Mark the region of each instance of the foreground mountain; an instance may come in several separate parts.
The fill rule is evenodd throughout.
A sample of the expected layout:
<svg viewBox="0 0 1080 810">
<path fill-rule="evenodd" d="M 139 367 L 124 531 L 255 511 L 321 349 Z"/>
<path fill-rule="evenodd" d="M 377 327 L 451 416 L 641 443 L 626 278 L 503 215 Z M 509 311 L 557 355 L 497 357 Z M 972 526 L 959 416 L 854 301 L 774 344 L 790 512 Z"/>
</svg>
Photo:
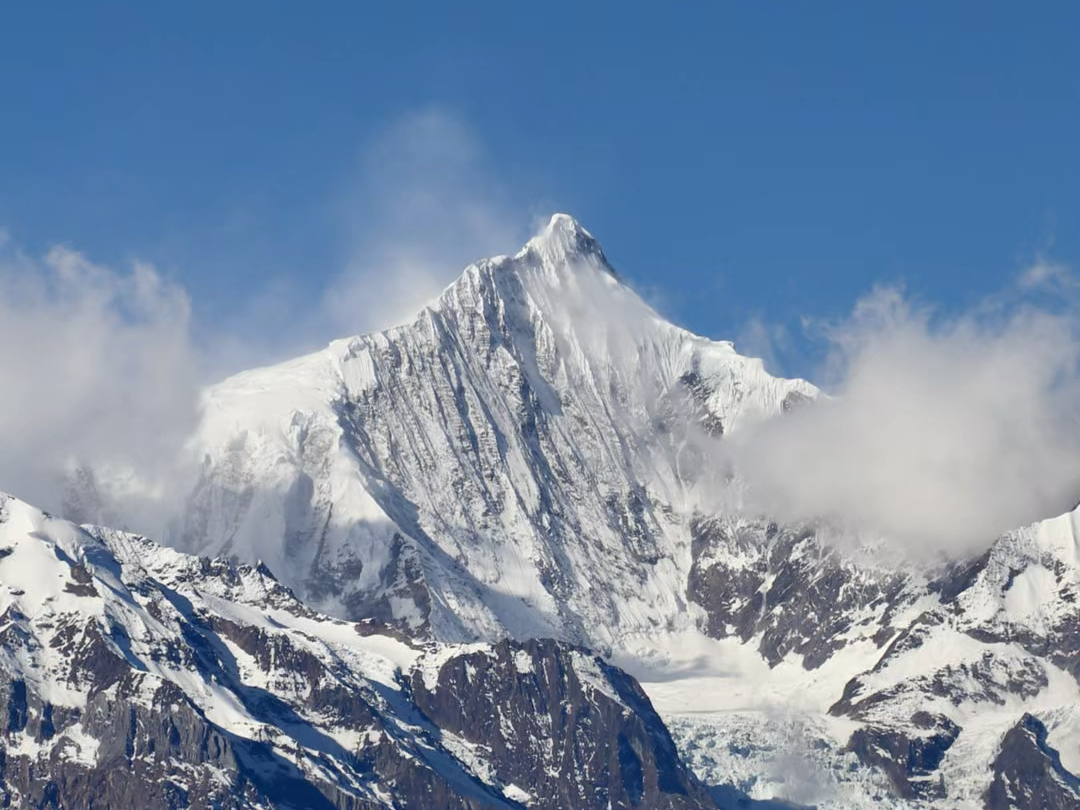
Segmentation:
<svg viewBox="0 0 1080 810">
<path fill-rule="evenodd" d="M 739 508 L 737 471 L 726 463 L 723 443 L 758 420 L 779 418 L 795 407 L 814 407 L 814 386 L 767 375 L 759 362 L 666 323 L 620 281 L 593 237 L 569 217 L 557 216 L 519 253 L 474 264 L 413 322 L 378 334 L 336 342 L 323 352 L 232 378 L 208 392 L 202 426 L 191 442 L 199 470 L 170 541 L 197 554 L 265 561 L 304 602 L 342 619 L 383 627 L 416 646 L 429 643 L 502 645 L 494 661 L 531 639 L 552 638 L 543 649 L 589 648 L 636 676 L 671 730 L 680 751 L 722 804 L 781 798 L 835 810 L 885 806 L 954 808 L 1067 806 L 1080 800 L 1072 773 L 1080 772 L 1080 611 L 1080 556 L 1075 513 L 1000 537 L 984 555 L 939 568 L 888 564 L 871 544 L 836 544 L 825 525 L 786 525 Z M 426 707 L 452 729 L 483 707 Z M 495 687 L 498 678 L 474 662 L 461 665 Z"/>
<path fill-rule="evenodd" d="M 58 521 L 13 498 L 0 495 L 0 701 L 6 709 L 0 752 L 0 806 L 22 808 L 301 808 L 583 808 L 638 807 L 697 810 L 716 806 L 681 762 L 663 725 L 634 679 L 580 649 L 555 641 L 420 647 L 366 625 L 330 619 L 303 606 L 262 567 L 253 568 L 182 555 L 137 536 Z"/>
<path fill-rule="evenodd" d="M 696 668 L 670 681 L 671 668 L 660 668 L 658 677 L 636 670 L 699 774 L 711 782 L 736 785 L 756 795 L 794 795 L 822 807 L 927 806 L 950 808 L 1080 806 L 1080 791 L 1072 774 L 1080 771 L 1080 631 L 1076 595 L 1080 588 L 1080 514 L 1075 512 L 1005 535 L 979 558 L 951 566 L 934 577 L 875 567 L 864 559 L 842 555 L 813 532 L 718 518 L 701 528 L 697 573 L 690 586 L 710 611 L 705 631 L 721 641 L 695 643 Z"/>
</svg>

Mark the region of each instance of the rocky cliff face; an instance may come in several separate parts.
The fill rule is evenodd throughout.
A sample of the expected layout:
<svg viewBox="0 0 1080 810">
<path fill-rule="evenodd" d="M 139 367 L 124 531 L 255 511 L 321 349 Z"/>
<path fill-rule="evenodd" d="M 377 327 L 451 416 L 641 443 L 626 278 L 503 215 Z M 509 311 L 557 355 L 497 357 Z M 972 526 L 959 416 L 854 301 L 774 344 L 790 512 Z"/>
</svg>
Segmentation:
<svg viewBox="0 0 1080 810">
<path fill-rule="evenodd" d="M 636 681 L 585 651 L 550 640 L 519 643 L 504 641 L 470 654 L 459 655 L 441 666 L 434 677 L 418 670 L 412 674 L 412 695 L 420 709 L 445 732 L 456 735 L 464 744 L 484 752 L 499 781 L 520 786 L 529 794 L 528 806 L 553 810 L 590 806 L 668 808 L 702 808 L 715 806 L 704 789 L 686 770 L 667 731 Z"/>
<path fill-rule="evenodd" d="M 1080 781 L 1062 767 L 1059 753 L 1047 745 L 1047 729 L 1036 717 L 1026 714 L 1003 738 L 1001 748 L 993 764 L 994 779 L 986 796 L 987 810 L 1004 810 L 1015 807 L 1038 807 L 1047 810 L 1064 810 L 1080 806 Z"/>
</svg>

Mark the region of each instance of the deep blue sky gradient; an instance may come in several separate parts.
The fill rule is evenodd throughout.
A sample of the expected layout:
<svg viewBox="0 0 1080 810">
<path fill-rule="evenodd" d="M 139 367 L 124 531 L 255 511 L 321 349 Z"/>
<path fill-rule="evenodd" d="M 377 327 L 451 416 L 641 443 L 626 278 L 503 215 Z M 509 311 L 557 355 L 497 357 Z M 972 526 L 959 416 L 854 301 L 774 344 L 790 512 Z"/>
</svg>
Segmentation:
<svg viewBox="0 0 1080 810">
<path fill-rule="evenodd" d="M 522 210 L 568 210 L 598 236 L 620 271 L 684 326 L 714 337 L 734 337 L 755 314 L 780 323 L 842 314 L 877 281 L 904 282 L 912 293 L 955 311 L 998 289 L 1039 254 L 1074 265 L 1080 260 L 1080 5 L 1072 3 L 577 3 L 553 2 L 339 3 L 232 2 L 167 4 L 7 5 L 0 15 L 0 225 L 32 252 L 61 241 L 114 265 L 136 256 L 153 262 L 188 286 L 200 317 L 220 318 L 267 279 L 287 277 L 314 295 L 343 262 L 340 205 L 365 144 L 399 117 L 434 106 L 460 116 L 485 144 L 484 162 Z M 786 372 L 809 373 L 809 353 L 796 344 L 786 352 Z"/>
</svg>

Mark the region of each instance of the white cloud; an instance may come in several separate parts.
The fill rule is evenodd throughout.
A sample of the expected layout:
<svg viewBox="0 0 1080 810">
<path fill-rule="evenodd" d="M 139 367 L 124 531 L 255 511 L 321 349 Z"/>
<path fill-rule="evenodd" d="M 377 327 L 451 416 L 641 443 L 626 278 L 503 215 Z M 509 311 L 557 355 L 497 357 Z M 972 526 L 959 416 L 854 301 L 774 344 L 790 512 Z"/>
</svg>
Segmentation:
<svg viewBox="0 0 1080 810">
<path fill-rule="evenodd" d="M 195 395 L 199 364 L 189 337 L 190 306 L 184 291 L 163 279 L 151 266 L 137 262 L 125 273 L 94 264 L 73 250 L 57 246 L 37 260 L 9 248 L 0 257 L 0 404 L 0 487 L 55 509 L 59 506 L 58 474 L 75 460 L 114 470 L 139 469 L 155 480 L 170 469 L 195 417 Z"/>
<path fill-rule="evenodd" d="M 828 366 L 835 397 L 814 404 L 732 442 L 733 461 L 746 478 L 751 506 L 787 520 L 819 520 L 873 532 L 920 550 L 970 550 L 987 543 L 1004 531 L 1069 509 L 1080 497 L 1080 344 L 1073 312 L 1053 313 L 1021 302 L 1006 308 L 999 303 L 956 318 L 936 317 L 930 309 L 914 305 L 896 288 L 879 288 L 858 303 L 848 320 L 827 330 L 832 349 Z"/>
</svg>

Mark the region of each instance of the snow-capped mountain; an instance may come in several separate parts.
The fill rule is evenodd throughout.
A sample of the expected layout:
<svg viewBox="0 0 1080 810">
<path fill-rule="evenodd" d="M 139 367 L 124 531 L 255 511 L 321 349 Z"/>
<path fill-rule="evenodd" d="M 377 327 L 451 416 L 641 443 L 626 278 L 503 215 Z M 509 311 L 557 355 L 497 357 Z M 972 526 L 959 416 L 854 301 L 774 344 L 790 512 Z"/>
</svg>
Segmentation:
<svg viewBox="0 0 1080 810">
<path fill-rule="evenodd" d="M 727 344 L 708 341 L 664 322 L 614 275 L 596 241 L 571 218 L 559 215 L 516 256 L 490 259 L 472 266 L 412 323 L 378 334 L 339 341 L 320 353 L 229 379 L 208 393 L 203 424 L 193 444 L 203 463 L 201 476 L 174 540 L 188 551 L 263 560 L 308 602 L 342 617 L 374 617 L 447 641 L 553 635 L 604 648 L 624 646 L 632 636 L 693 626 L 694 616 L 685 591 L 692 559 L 689 515 L 704 475 L 698 433 L 721 434 L 745 421 L 773 416 L 816 391 L 806 382 L 778 380 Z"/>
<path fill-rule="evenodd" d="M 189 445 L 199 473 L 168 539 L 186 552 L 263 563 L 310 607 L 403 640 L 401 646 L 480 644 L 483 662 L 456 651 L 454 700 L 423 703 L 427 683 L 412 677 L 408 701 L 433 723 L 476 745 L 492 728 L 459 730 L 485 706 L 466 704 L 476 677 L 489 695 L 515 673 L 575 669 L 571 644 L 593 649 L 637 678 L 673 735 L 680 752 L 724 808 L 780 797 L 835 810 L 888 806 L 949 808 L 1080 807 L 1080 686 L 1080 558 L 1075 512 L 1001 537 L 986 554 L 943 570 L 900 568 L 822 539 L 820 526 L 787 525 L 736 510 L 722 494 L 733 474 L 714 450 L 755 420 L 772 419 L 819 396 L 808 382 L 774 378 L 728 343 L 708 341 L 665 322 L 621 282 L 590 233 L 561 214 L 517 254 L 475 263 L 412 322 L 381 333 L 334 342 L 323 352 L 233 377 L 207 392 L 202 424 Z M 538 791 L 505 769 L 515 755 L 499 743 L 504 770 L 482 783 Z M 527 734 L 567 734 L 539 721 Z M 511 672 L 523 648 L 534 660 Z"/>
<path fill-rule="evenodd" d="M 227 809 L 435 808 L 487 809 L 648 807 L 694 810 L 715 807 L 702 785 L 684 767 L 664 726 L 633 679 L 580 649 L 551 640 L 456 646 L 423 645 L 377 633 L 370 626 L 323 617 L 303 605 L 265 570 L 182 555 L 134 535 L 66 523 L 7 496 L 0 496 L 0 699 L 6 710 L 0 769 L 0 806 L 20 808 L 202 808 Z"/>
</svg>

